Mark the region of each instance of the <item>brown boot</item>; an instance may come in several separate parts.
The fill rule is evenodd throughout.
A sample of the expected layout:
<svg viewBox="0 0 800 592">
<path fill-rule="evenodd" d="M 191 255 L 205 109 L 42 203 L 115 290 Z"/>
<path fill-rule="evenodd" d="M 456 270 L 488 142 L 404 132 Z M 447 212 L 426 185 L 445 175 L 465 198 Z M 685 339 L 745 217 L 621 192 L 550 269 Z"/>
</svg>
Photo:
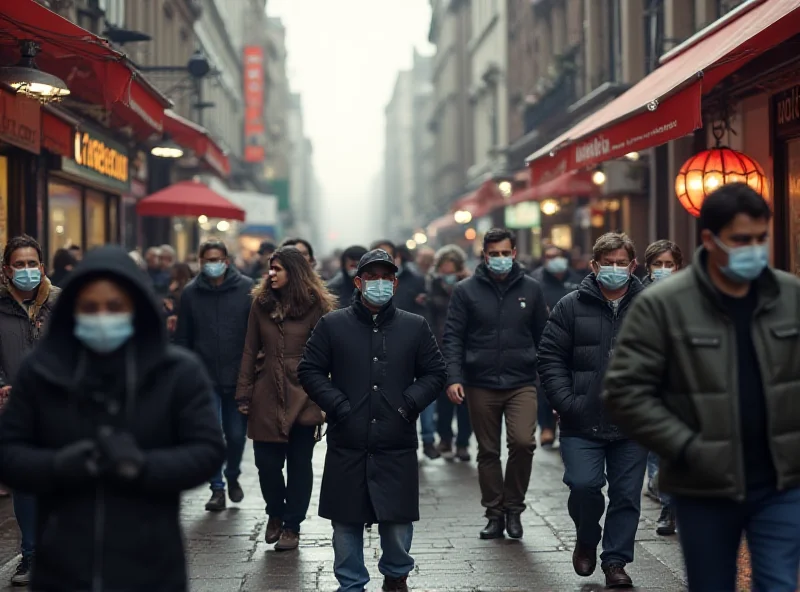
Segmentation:
<svg viewBox="0 0 800 592">
<path fill-rule="evenodd" d="M 382 589 L 383 592 L 408 592 L 409 590 L 407 583 L 407 576 L 395 579 L 393 578 L 385 577 Z"/>
<path fill-rule="evenodd" d="M 615 564 L 602 567 L 606 577 L 606 588 L 616 589 L 623 588 L 632 588 L 633 584 L 632 580 L 625 570 L 623 565 Z"/>
<path fill-rule="evenodd" d="M 280 518 L 276 518 L 270 517 L 267 524 L 265 540 L 266 544 L 272 544 L 277 543 L 281 535 L 282 525 L 282 521 Z"/>
<path fill-rule="evenodd" d="M 290 551 L 298 549 L 300 535 L 290 530 L 283 529 L 281 533 L 280 537 L 274 548 L 277 551 Z"/>
<path fill-rule="evenodd" d="M 597 562 L 596 549 L 576 543 L 572 559 L 573 563 L 573 567 L 577 575 L 585 577 L 591 576 L 595 572 Z"/>
</svg>

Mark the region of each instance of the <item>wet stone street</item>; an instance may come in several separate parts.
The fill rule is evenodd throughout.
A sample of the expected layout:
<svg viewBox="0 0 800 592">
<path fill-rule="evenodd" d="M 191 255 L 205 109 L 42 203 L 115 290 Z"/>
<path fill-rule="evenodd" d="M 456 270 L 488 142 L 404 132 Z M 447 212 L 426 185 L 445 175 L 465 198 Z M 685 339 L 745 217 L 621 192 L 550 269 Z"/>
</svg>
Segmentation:
<svg viewBox="0 0 800 592">
<path fill-rule="evenodd" d="M 529 509 L 522 515 L 526 534 L 522 540 L 479 541 L 478 533 L 485 523 L 480 506 L 476 464 L 425 460 L 421 464 L 421 521 L 416 524 L 412 552 L 417 564 L 408 585 L 415 591 L 502 592 L 603 591 L 604 576 L 599 568 L 591 578 L 581 578 L 574 573 L 571 562 L 575 533 L 566 509 L 567 488 L 561 483 L 562 469 L 558 452 L 537 450 L 528 498 Z M 330 523 L 315 516 L 325 450 L 324 441 L 315 452 L 315 487 L 309 519 L 303 524 L 300 551 L 279 554 L 264 542 L 266 519 L 250 446 L 246 452 L 241 483 L 246 493 L 245 501 L 215 515 L 204 511 L 209 490 L 201 488 L 186 495 L 182 511 L 192 592 L 336 591 Z M 638 590 L 676 592 L 685 589 L 680 552 L 676 537 L 660 537 L 655 534 L 656 504 L 645 497 L 636 550 L 636 562 L 628 568 Z M 0 559 L 4 562 L 0 576 L 6 583 L 16 564 L 17 533 L 9 500 L 1 500 L 0 511 Z M 379 591 L 383 580 L 378 571 L 379 539 L 376 527 L 365 535 L 365 554 L 372 579 L 367 589 Z"/>
</svg>

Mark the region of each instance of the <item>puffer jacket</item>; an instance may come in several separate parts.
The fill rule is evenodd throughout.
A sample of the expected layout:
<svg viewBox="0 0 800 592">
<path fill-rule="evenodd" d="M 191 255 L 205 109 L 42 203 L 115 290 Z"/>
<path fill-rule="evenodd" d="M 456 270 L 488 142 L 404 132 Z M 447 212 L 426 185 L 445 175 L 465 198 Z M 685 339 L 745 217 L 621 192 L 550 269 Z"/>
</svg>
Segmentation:
<svg viewBox="0 0 800 592">
<path fill-rule="evenodd" d="M 553 408 L 560 416 L 561 435 L 566 436 L 582 436 L 610 440 L 620 439 L 624 437 L 620 430 L 605 415 L 601 399 L 603 378 L 614 349 L 616 339 L 631 303 L 644 289 L 640 281 L 633 276 L 629 283 L 629 289 L 616 308 L 603 296 L 594 274 L 590 274 L 581 283 L 579 289 L 562 298 L 553 310 L 542 337 L 538 355 L 539 373 L 544 391 Z"/>
<path fill-rule="evenodd" d="M 705 254 L 702 246 L 695 254 L 692 266 L 662 281 L 646 291 L 631 308 L 605 379 L 605 402 L 608 412 L 627 434 L 660 456 L 659 490 L 689 496 L 745 499 L 746 485 L 738 386 L 739 377 L 735 327 L 726 316 L 726 309 L 706 271 Z M 766 269 L 754 284 L 758 298 L 752 322 L 752 338 L 760 371 L 766 406 L 767 435 L 779 490 L 800 486 L 800 327 L 800 279 L 782 271 Z"/>
<path fill-rule="evenodd" d="M 509 275 L 501 283 L 492 277 L 484 264 L 479 265 L 473 276 L 458 283 L 452 292 L 443 339 L 443 353 L 448 366 L 448 385 L 458 384 L 497 390 L 511 389 L 536 384 L 536 354 L 548 314 L 540 284 L 526 274 L 515 262 Z"/>
</svg>

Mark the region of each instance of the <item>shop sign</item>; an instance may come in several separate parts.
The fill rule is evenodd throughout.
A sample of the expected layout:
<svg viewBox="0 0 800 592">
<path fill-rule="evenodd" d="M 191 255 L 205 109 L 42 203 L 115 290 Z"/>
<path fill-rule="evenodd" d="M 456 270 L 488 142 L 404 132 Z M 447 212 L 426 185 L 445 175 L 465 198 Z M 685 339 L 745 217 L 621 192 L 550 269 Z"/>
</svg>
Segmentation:
<svg viewBox="0 0 800 592">
<path fill-rule="evenodd" d="M 130 183 L 129 158 L 127 149 L 121 144 L 105 136 L 93 131 L 79 130 L 74 134 L 74 159 L 62 158 L 62 171 L 79 177 L 114 192 L 123 193 L 129 191 Z"/>
<path fill-rule="evenodd" d="M 264 97 L 265 93 L 264 52 L 262 47 L 255 45 L 244 46 L 244 98 L 245 106 L 244 129 L 244 160 L 249 163 L 259 163 L 264 161 L 265 155 Z"/>
<path fill-rule="evenodd" d="M 796 85 L 773 96 L 772 102 L 773 124 L 774 134 L 777 139 L 784 139 L 800 136 L 800 85 Z"/>
<path fill-rule="evenodd" d="M 0 91 L 0 140 L 36 154 L 41 152 L 41 122 L 40 107 L 38 102 L 23 96 Z"/>
<path fill-rule="evenodd" d="M 529 201 L 505 207 L 505 227 L 513 229 L 526 229 L 539 228 L 541 224 L 540 207 L 540 203 L 533 201 Z"/>
</svg>

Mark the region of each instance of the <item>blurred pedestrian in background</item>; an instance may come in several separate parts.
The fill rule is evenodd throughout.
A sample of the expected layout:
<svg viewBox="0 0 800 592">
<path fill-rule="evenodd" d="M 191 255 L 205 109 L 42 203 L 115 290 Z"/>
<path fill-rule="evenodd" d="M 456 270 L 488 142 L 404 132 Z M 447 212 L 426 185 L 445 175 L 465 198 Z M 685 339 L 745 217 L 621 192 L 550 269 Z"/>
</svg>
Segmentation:
<svg viewBox="0 0 800 592">
<path fill-rule="evenodd" d="M 188 264 L 184 263 L 175 263 L 171 270 L 171 279 L 168 296 L 164 300 L 164 307 L 167 318 L 167 327 L 171 338 L 173 337 L 177 327 L 177 320 L 179 313 L 181 296 L 186 286 L 193 279 L 194 275 Z"/>
<path fill-rule="evenodd" d="M 66 287 L 50 319 L 49 329 L 37 348 L 20 366 L 9 403 L 0 420 L 0 478 L 16 489 L 37 496 L 39 537 L 31 583 L 32 590 L 187 590 L 187 579 L 179 515 L 180 492 L 200 485 L 221 465 L 225 449 L 212 403 L 212 389 L 206 374 L 194 355 L 168 346 L 160 309 L 145 279 L 126 252 L 118 247 L 102 247 L 89 252 Z"/>
<path fill-rule="evenodd" d="M 358 264 L 361 258 L 367 251 L 364 247 L 356 245 L 347 248 L 341 254 L 339 271 L 334 276 L 328 283 L 327 287 L 336 300 L 336 308 L 346 308 L 350 306 L 354 296 L 355 288 L 354 279 Z"/>
<path fill-rule="evenodd" d="M 428 317 L 438 344 L 442 347 L 445 325 L 450 301 L 454 287 L 460 281 L 471 275 L 465 266 L 466 254 L 458 245 L 447 245 L 436 251 L 433 267 L 427 278 L 428 308 Z M 470 461 L 469 442 L 472 431 L 467 405 L 455 405 L 447 396 L 445 388 L 436 400 L 437 422 L 437 430 L 440 440 L 438 450 L 448 460 L 455 458 L 465 462 Z M 457 434 L 455 440 L 455 455 L 453 448 L 454 434 L 452 424 L 455 413 L 457 420 Z"/>
<path fill-rule="evenodd" d="M 698 223 L 702 242 L 689 269 L 649 288 L 630 310 L 605 380 L 607 410 L 626 432 L 660 457 L 658 489 L 672 495 L 690 590 L 736 590 L 737 553 L 744 533 L 752 561 L 753 591 L 791 592 L 797 589 L 800 560 L 800 406 L 797 399 L 800 380 L 800 278 L 769 267 L 770 205 L 746 184 L 727 184 L 708 196 L 702 204 Z"/>
<path fill-rule="evenodd" d="M 280 552 L 298 548 L 301 526 L 309 507 L 313 483 L 312 456 L 324 419 L 321 409 L 310 400 L 298 382 L 297 369 L 307 339 L 320 318 L 335 308 L 334 300 L 308 262 L 296 248 L 281 247 L 272 255 L 268 279 L 257 290 L 251 309 L 236 396 L 238 408 L 248 419 L 248 435 L 252 439 L 259 479 L 268 517 L 265 541 Z M 284 481 L 283 470 L 285 464 L 288 480 Z"/>
<path fill-rule="evenodd" d="M 302 238 L 288 238 L 281 243 L 281 247 L 293 247 L 300 251 L 304 258 L 308 261 L 312 268 L 316 268 L 316 261 L 313 248 L 310 242 Z"/>
<path fill-rule="evenodd" d="M 5 403 L 16 386 L 19 371 L 23 358 L 31 353 L 49 325 L 52 312 L 60 292 L 44 274 L 42 247 L 31 236 L 23 235 L 10 239 L 5 247 L 3 255 L 3 283 L 0 287 L 0 399 Z M 13 491 L 13 503 L 15 516 L 20 529 L 22 558 L 11 579 L 13 585 L 25 586 L 29 583 L 31 569 L 36 551 L 36 498 L 28 491 Z M 14 488 L 12 480 L 6 480 L 7 484 Z"/>
<path fill-rule="evenodd" d="M 416 271 L 424 277 L 426 277 L 431 271 L 434 265 L 435 255 L 435 250 L 427 245 L 423 245 L 416 249 L 415 257 Z"/>
<path fill-rule="evenodd" d="M 331 520 L 333 525 L 334 571 L 342 592 L 363 591 L 370 579 L 364 563 L 364 524 L 378 523 L 382 550 L 379 569 L 384 577 L 383 591 L 408 591 L 406 579 L 415 566 L 410 553 L 414 522 L 419 520 L 419 473 L 417 459 L 416 416 L 435 400 L 445 382 L 445 366 L 434 337 L 425 319 L 395 308 L 393 297 L 397 284 L 397 268 L 392 257 L 385 251 L 373 250 L 363 256 L 359 264 L 355 282 L 361 296 L 349 308 L 335 311 L 321 318 L 308 342 L 297 374 L 309 397 L 328 414 L 329 432 L 319 511 L 320 516 Z"/>
<path fill-rule="evenodd" d="M 68 249 L 76 262 L 80 262 L 83 257 L 83 252 L 81 246 L 76 244 L 73 244 L 68 247 Z"/>
<path fill-rule="evenodd" d="M 211 481 L 212 496 L 206 506 L 206 511 L 222 511 L 226 508 L 225 490 L 227 481 L 229 498 L 236 503 L 243 501 L 244 492 L 239 483 L 240 467 L 246 440 L 246 417 L 239 413 L 235 399 L 236 386 L 239 374 L 252 299 L 253 281 L 243 275 L 230 264 L 227 247 L 221 240 L 211 239 L 201 244 L 198 253 L 203 272 L 186 286 L 182 293 L 175 337 L 175 343 L 197 353 L 208 371 L 216 394 L 216 403 L 227 446 L 224 480 L 222 469 Z"/>
<path fill-rule="evenodd" d="M 250 271 L 249 276 L 256 282 L 260 281 L 269 272 L 269 261 L 276 249 L 275 244 L 270 241 L 261 242 L 257 253 L 257 257 Z"/>
<path fill-rule="evenodd" d="M 147 265 L 147 272 L 149 276 L 155 293 L 160 297 L 166 297 L 168 293 L 168 289 L 170 281 L 169 272 L 163 269 L 161 261 L 161 251 L 160 247 L 150 247 L 145 253 L 145 258 Z"/>
<path fill-rule="evenodd" d="M 59 288 L 63 286 L 77 262 L 73 255 L 69 249 L 59 249 L 54 253 L 53 260 L 53 271 L 49 277 L 51 284 Z"/>
</svg>

